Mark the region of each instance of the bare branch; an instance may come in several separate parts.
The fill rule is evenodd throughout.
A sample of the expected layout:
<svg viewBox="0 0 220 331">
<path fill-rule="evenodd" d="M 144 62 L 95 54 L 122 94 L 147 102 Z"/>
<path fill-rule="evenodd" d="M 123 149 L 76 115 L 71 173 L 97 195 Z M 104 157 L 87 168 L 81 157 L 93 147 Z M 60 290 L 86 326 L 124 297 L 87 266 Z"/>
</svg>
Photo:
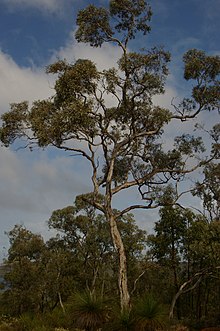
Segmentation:
<svg viewBox="0 0 220 331">
<path fill-rule="evenodd" d="M 150 202 L 148 205 L 132 205 L 119 212 L 116 214 L 116 218 L 119 218 L 125 214 L 131 211 L 131 210 L 138 209 L 154 209 L 158 208 L 159 204 L 152 205 L 153 201 L 150 199 L 149 198 Z"/>
<path fill-rule="evenodd" d="M 195 274 L 187 281 L 183 283 L 180 287 L 178 291 L 174 296 L 172 301 L 169 314 L 169 318 L 172 319 L 173 317 L 174 308 L 177 300 L 181 294 L 182 294 L 186 293 L 195 289 L 201 281 L 204 276 L 208 275 L 212 275 L 212 272 L 208 272 L 208 271 L 209 270 L 205 269 Z M 191 284 L 197 277 L 199 277 L 198 278 L 192 286 L 186 289 L 185 289 L 187 285 Z M 220 266 L 218 266 L 214 269 L 219 269 L 220 267 Z"/>
<path fill-rule="evenodd" d="M 137 282 L 139 281 L 142 276 L 143 278 L 144 273 L 145 275 L 146 270 L 145 270 L 135 279 L 133 288 L 131 292 L 131 295 L 133 295 L 136 289 Z"/>
</svg>

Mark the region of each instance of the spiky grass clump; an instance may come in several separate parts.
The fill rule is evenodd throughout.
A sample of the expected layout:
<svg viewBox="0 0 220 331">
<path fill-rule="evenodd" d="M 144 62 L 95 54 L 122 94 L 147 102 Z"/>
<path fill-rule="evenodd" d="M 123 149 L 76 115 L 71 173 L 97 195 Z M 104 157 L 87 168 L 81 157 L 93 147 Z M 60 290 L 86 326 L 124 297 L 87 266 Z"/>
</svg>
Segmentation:
<svg viewBox="0 0 220 331">
<path fill-rule="evenodd" d="M 88 291 L 81 293 L 77 293 L 72 297 L 71 304 L 71 314 L 75 323 L 74 323 L 76 327 L 83 329 L 87 331 L 95 331 L 101 327 L 106 321 L 107 317 L 107 308 L 103 299 Z"/>
<path fill-rule="evenodd" d="M 128 310 L 120 311 L 120 308 L 118 308 L 118 310 L 115 309 L 111 320 L 108 326 L 107 330 L 112 331 L 133 331 L 135 330 L 136 320 L 135 315 L 134 317 L 133 311 Z"/>
<path fill-rule="evenodd" d="M 152 331 L 156 330 L 161 329 L 164 327 L 165 316 L 165 312 L 163 307 L 150 293 L 143 298 L 138 301 L 135 308 L 135 313 L 137 322 L 136 323 L 136 330 L 143 331 L 147 330 L 148 331 Z"/>
</svg>

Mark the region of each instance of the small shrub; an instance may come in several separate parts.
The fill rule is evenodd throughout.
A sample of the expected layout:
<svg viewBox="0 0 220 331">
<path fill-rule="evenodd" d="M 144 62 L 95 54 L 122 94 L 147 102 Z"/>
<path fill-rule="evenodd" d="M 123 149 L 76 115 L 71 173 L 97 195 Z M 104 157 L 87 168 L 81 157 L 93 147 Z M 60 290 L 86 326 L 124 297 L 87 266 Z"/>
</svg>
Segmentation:
<svg viewBox="0 0 220 331">
<path fill-rule="evenodd" d="M 7 317 L 5 318 L 1 321 L 0 327 L 0 331 L 23 331 L 18 319 L 14 318 Z"/>
<path fill-rule="evenodd" d="M 132 311 L 126 311 L 121 312 L 119 306 L 118 309 L 113 312 L 113 315 L 110 322 L 108 324 L 106 328 L 110 331 L 135 331 L 136 319 Z"/>
<path fill-rule="evenodd" d="M 146 331 L 144 330 L 152 331 L 156 330 L 161 329 L 165 326 L 165 316 L 166 316 L 164 308 L 151 294 L 149 294 L 144 297 L 140 299 L 137 303 L 135 307 L 135 314 L 137 321 L 137 330 L 140 331 Z"/>
<path fill-rule="evenodd" d="M 108 310 L 105 303 L 102 298 L 98 297 L 93 293 L 86 291 L 82 293 L 77 293 L 71 298 L 71 302 L 69 306 L 69 311 L 72 318 L 76 327 L 80 328 L 84 330 L 91 330 L 91 331 L 99 329 L 106 322 L 107 314 Z"/>
</svg>

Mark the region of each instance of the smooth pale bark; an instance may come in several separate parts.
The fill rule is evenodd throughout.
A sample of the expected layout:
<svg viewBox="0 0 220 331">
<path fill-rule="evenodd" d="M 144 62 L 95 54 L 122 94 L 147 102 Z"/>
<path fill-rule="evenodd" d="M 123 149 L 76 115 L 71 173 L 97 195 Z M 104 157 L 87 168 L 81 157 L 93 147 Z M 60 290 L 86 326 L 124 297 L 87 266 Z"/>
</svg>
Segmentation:
<svg viewBox="0 0 220 331">
<path fill-rule="evenodd" d="M 195 274 L 192 278 L 181 285 L 178 291 L 174 296 L 171 305 L 169 315 L 169 319 L 173 319 L 174 315 L 174 308 L 176 304 L 177 299 L 179 298 L 181 294 L 191 291 L 199 284 L 202 279 L 203 272 L 202 272 Z M 194 279 L 198 276 L 199 276 L 198 280 L 189 288 L 187 289 L 184 288 L 195 280 Z"/>
<path fill-rule="evenodd" d="M 112 152 L 112 158 L 109 164 L 108 175 L 107 173 L 106 183 L 105 206 L 105 213 L 106 219 L 110 225 L 110 230 L 113 244 L 118 254 L 119 264 L 118 284 L 119 288 L 120 298 L 121 311 L 129 310 L 130 306 L 130 296 L 128 288 L 127 267 L 127 261 L 126 254 L 122 238 L 117 225 L 117 218 L 114 213 L 112 206 L 112 186 L 113 172 L 115 161 L 118 151 L 116 148 L 113 154 Z"/>
<path fill-rule="evenodd" d="M 114 246 L 118 253 L 119 263 L 119 270 L 118 281 L 120 296 L 121 310 L 128 310 L 130 307 L 130 295 L 128 289 L 127 268 L 127 263 L 126 254 L 120 232 L 119 231 L 117 226 L 117 222 L 112 214 L 109 219 L 110 226 L 111 230 L 111 234 Z"/>
</svg>

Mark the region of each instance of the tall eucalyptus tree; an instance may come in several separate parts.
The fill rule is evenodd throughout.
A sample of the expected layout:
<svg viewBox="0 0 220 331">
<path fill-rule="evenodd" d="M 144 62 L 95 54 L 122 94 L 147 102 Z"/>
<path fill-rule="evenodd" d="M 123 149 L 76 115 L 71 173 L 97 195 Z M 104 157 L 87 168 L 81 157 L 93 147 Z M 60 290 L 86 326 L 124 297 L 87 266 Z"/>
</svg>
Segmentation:
<svg viewBox="0 0 220 331">
<path fill-rule="evenodd" d="M 151 8 L 145 0 L 124 0 L 118 1 L 110 0 L 108 8 L 91 5 L 78 12 L 76 37 L 77 41 L 87 43 L 94 47 L 101 47 L 105 43 L 115 44 L 121 51 L 121 57 L 114 68 L 99 71 L 94 63 L 88 59 L 79 59 L 73 64 L 61 60 L 47 67 L 47 73 L 59 74 L 55 86 L 55 93 L 53 99 L 35 101 L 30 108 L 26 102 L 11 105 L 11 110 L 2 116 L 1 140 L 5 146 L 10 146 L 16 139 L 26 139 L 25 146 L 36 146 L 44 148 L 50 146 L 82 156 L 91 165 L 91 179 L 93 191 L 80 197 L 104 214 L 110 225 L 111 236 L 119 259 L 119 272 L 118 281 L 122 311 L 130 306 L 130 297 L 128 289 L 126 253 L 116 220 L 132 210 L 142 208 L 147 209 L 155 208 L 165 202 L 161 201 L 164 185 L 170 182 L 179 180 L 202 165 L 202 160 L 190 165 L 186 159 L 193 157 L 202 149 L 201 139 L 186 134 L 176 138 L 172 147 L 163 146 L 161 136 L 165 125 L 172 121 L 185 121 L 195 118 L 201 111 L 219 109 L 219 80 L 220 60 L 218 56 L 206 56 L 204 52 L 192 49 L 184 55 L 185 79 L 195 81 L 191 98 L 186 98 L 172 111 L 154 104 L 152 97 L 165 92 L 165 80 L 168 73 L 167 65 L 170 60 L 170 54 L 160 47 L 138 50 L 132 49 L 132 41 L 150 33 Z M 114 202 L 121 193 L 134 187 L 138 189 L 143 203 L 137 204 L 132 202 L 119 211 L 115 211 Z M 112 106 L 107 104 L 105 98 L 110 95 L 112 99 Z"/>
</svg>

